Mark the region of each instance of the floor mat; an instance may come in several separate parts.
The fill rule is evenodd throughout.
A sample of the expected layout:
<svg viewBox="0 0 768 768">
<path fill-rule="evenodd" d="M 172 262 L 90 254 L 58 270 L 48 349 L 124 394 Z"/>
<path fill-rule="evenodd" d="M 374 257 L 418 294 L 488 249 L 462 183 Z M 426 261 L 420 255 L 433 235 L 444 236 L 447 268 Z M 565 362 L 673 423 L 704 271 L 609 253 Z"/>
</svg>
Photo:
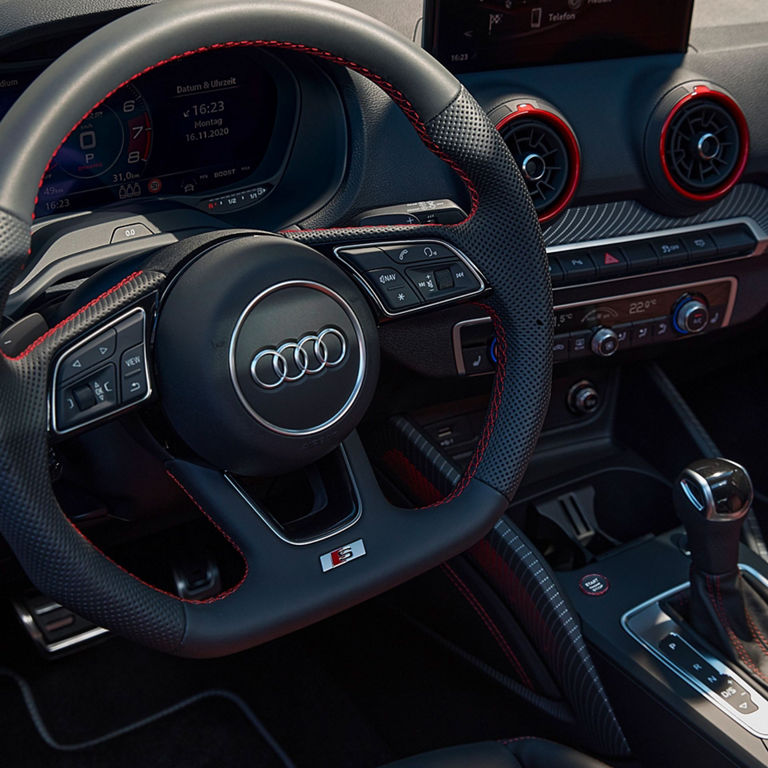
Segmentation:
<svg viewBox="0 0 768 768">
<path fill-rule="evenodd" d="M 85 741 L 95 733 L 106 733 L 208 689 L 227 690 L 242 699 L 259 718 L 300 768 L 373 768 L 409 755 L 451 745 L 523 735 L 565 739 L 545 717 L 404 621 L 398 610 L 411 583 L 377 599 L 285 637 L 226 658 L 201 660 L 175 658 L 155 652 L 116 637 L 74 655 L 49 662 L 39 658 L 9 607 L 0 611 L 0 646 L 5 664 L 31 683 L 40 712 L 52 735 L 61 742 Z"/>
<path fill-rule="evenodd" d="M 244 702 L 227 691 L 208 691 L 189 698 L 140 720 L 128 723 L 117 730 L 92 736 L 88 740 L 62 743 L 49 729 L 37 706 L 32 690 L 26 680 L 9 671 L 0 670 L 0 711 L 3 717 L 3 728 L 0 734 L 0 764 L 5 768 L 76 768 L 138 768 L 145 766 L 155 768 L 202 768 L 226 766 L 230 768 L 294 768 L 291 761 Z"/>
</svg>

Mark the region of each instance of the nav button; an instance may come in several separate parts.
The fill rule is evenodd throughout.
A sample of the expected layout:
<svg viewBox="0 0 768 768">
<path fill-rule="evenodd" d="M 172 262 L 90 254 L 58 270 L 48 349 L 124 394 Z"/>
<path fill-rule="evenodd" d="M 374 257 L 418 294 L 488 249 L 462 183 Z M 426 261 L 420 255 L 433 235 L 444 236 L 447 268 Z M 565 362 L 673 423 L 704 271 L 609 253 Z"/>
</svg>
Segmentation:
<svg viewBox="0 0 768 768">
<path fill-rule="evenodd" d="M 405 284 L 404 277 L 395 269 L 379 269 L 367 271 L 367 274 L 374 283 L 378 290 L 401 286 Z"/>
</svg>

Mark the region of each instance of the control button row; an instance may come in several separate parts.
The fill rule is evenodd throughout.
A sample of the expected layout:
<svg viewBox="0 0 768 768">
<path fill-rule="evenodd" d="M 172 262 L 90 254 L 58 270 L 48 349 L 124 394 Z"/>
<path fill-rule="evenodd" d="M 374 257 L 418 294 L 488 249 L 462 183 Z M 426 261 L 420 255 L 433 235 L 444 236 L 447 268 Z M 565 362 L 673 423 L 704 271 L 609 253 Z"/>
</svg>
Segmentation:
<svg viewBox="0 0 768 768">
<path fill-rule="evenodd" d="M 66 356 L 60 364 L 59 375 L 61 382 L 65 382 L 94 368 L 114 355 L 116 344 L 116 333 L 115 329 L 110 329 L 76 351 Z"/>
<path fill-rule="evenodd" d="M 345 249 L 339 253 L 347 258 L 360 268 L 367 271 L 373 267 L 380 267 L 388 263 L 403 264 L 411 264 L 431 262 L 442 260 L 456 260 L 456 253 L 443 243 L 435 242 L 418 242 L 416 243 L 396 243 L 364 248 L 355 248 Z"/>
<path fill-rule="evenodd" d="M 581 358 L 593 353 L 602 356 L 610 356 L 618 351 L 666 341 L 680 337 L 673 327 L 671 320 L 667 317 L 659 317 L 620 324 L 600 329 L 597 335 L 594 330 L 585 330 L 575 331 L 568 334 L 559 334 L 554 337 L 553 358 L 556 363 Z M 717 329 L 722 323 L 725 307 L 712 307 L 709 311 L 709 316 L 706 330 Z M 613 331 L 613 337 L 605 333 L 605 339 L 600 339 L 602 352 L 595 350 L 598 334 L 603 331 Z M 605 345 L 615 345 L 609 348 Z"/>
<path fill-rule="evenodd" d="M 580 249 L 549 256 L 550 271 L 553 286 L 587 282 L 597 279 L 605 279 L 719 259 L 747 255 L 754 251 L 757 242 L 750 229 L 745 225 L 734 225 L 705 231 L 622 242 L 602 247 Z"/>
<path fill-rule="evenodd" d="M 407 243 L 361 248 L 352 248 L 338 251 L 339 255 L 348 260 L 362 272 L 369 284 L 389 310 L 397 311 L 440 300 L 470 294 L 481 287 L 476 277 L 463 262 L 459 261 L 455 252 L 444 244 L 435 242 L 422 242 L 415 244 Z"/>
<path fill-rule="evenodd" d="M 58 432 L 64 432 L 107 415 L 125 406 L 143 399 L 149 392 L 146 358 L 145 333 L 145 311 L 138 308 L 113 326 L 65 355 L 59 362 L 54 383 L 55 411 L 54 429 Z"/>
</svg>

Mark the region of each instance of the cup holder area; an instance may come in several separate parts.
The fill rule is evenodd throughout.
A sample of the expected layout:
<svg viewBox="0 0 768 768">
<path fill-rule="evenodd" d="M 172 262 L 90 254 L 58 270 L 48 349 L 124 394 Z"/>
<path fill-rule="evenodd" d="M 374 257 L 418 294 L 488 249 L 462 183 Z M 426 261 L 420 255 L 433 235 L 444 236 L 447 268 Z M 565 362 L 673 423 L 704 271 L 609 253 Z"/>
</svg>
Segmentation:
<svg viewBox="0 0 768 768">
<path fill-rule="evenodd" d="M 613 468 L 594 472 L 571 481 L 548 493 L 528 498 L 514 504 L 510 511 L 512 518 L 519 524 L 556 570 L 572 570 L 592 562 L 605 552 L 632 541 L 668 531 L 679 524 L 673 510 L 669 483 L 660 476 L 650 471 L 626 468 Z"/>
</svg>

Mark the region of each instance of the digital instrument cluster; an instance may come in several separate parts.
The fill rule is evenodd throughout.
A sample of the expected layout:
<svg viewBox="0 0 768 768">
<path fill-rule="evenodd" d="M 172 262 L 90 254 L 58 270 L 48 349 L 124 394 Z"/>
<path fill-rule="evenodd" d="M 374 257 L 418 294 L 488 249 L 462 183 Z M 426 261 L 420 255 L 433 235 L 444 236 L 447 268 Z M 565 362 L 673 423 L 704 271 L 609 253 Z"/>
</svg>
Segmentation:
<svg viewBox="0 0 768 768">
<path fill-rule="evenodd" d="M 218 213 L 219 199 L 204 197 L 208 191 L 237 186 L 239 181 L 249 185 L 245 193 L 252 201 L 267 192 L 265 182 L 275 168 L 263 168 L 274 133 L 278 111 L 278 90 L 273 73 L 260 52 L 241 49 L 208 51 L 164 65 L 125 85 L 93 110 L 61 146 L 52 161 L 40 188 L 36 210 L 37 217 L 72 211 L 88 210 L 116 201 L 156 197 L 192 197 L 199 206 Z M 38 72 L 30 71 L 16 76 L 0 74 L 0 119 Z"/>
</svg>

